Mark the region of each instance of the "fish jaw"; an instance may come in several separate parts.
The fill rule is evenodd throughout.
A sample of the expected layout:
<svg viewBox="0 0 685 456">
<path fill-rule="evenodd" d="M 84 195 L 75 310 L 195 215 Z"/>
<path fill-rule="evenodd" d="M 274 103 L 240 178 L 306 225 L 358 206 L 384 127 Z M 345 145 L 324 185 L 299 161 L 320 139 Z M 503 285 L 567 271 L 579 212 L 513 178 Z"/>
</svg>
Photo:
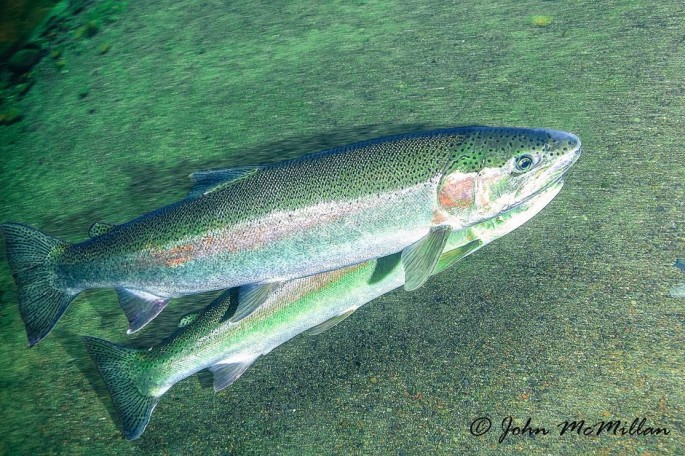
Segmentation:
<svg viewBox="0 0 685 456">
<path fill-rule="evenodd" d="M 469 230 L 474 238 L 480 239 L 483 243 L 483 246 L 508 234 L 528 221 L 535 216 L 551 202 L 558 194 L 561 190 L 564 183 L 563 179 L 559 179 L 545 187 L 521 203 L 508 210 L 503 212 L 495 217 L 484 221 L 475 225 Z"/>
</svg>

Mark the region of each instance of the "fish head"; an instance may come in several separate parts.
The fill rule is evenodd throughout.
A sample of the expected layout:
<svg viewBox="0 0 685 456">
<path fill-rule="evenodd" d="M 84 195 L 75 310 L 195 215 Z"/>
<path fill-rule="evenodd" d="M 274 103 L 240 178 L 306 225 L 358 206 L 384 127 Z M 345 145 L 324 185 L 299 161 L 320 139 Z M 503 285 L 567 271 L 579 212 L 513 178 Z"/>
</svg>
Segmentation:
<svg viewBox="0 0 685 456">
<path fill-rule="evenodd" d="M 439 222 L 444 222 L 458 229 L 492 218 L 521 204 L 551 184 L 561 180 L 565 172 L 576 162 L 581 152 L 581 143 L 578 137 L 570 133 L 547 129 L 469 127 L 461 130 L 449 163 L 438 187 Z"/>
<path fill-rule="evenodd" d="M 559 179 L 538 192 L 517 206 L 496 216 L 477 223 L 469 227 L 454 231 L 450 235 L 446 243 L 442 254 L 434 271 L 435 275 L 456 262 L 473 253 L 486 245 L 518 228 L 536 215 L 555 198 L 563 186 L 563 179 Z"/>
</svg>

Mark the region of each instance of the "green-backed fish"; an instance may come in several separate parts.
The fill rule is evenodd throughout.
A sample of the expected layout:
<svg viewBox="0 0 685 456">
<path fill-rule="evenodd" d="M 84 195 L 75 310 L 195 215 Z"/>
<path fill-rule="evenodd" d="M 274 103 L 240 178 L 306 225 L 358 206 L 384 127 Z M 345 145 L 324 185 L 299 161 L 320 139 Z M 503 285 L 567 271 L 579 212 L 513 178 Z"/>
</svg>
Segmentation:
<svg viewBox="0 0 685 456">
<path fill-rule="evenodd" d="M 520 204 L 541 188 L 559 179 L 580 155 L 580 140 L 573 134 L 545 129 L 463 127 L 394 136 L 355 144 L 276 164 L 194 173 L 195 185 L 187 198 L 117 226 L 94 225 L 92 238 L 78 244 L 68 244 L 23 225 L 11 223 L 0 225 L 6 239 L 7 256 L 17 284 L 19 308 L 31 346 L 47 335 L 70 303 L 84 289 L 115 287 L 130 324 L 129 332 L 136 331 L 157 315 L 172 297 L 251 284 L 241 290 L 239 299 L 246 312 L 257 307 L 278 283 L 327 271 L 400 252 L 406 275 L 405 289 L 416 289 L 430 276 L 450 233 Z"/>
<path fill-rule="evenodd" d="M 106 383 L 121 421 L 126 439 L 136 439 L 142 434 L 159 399 L 175 383 L 207 367 L 213 372 L 215 390 L 221 390 L 237 379 L 257 358 L 304 331 L 317 334 L 337 324 L 365 303 L 404 284 L 405 274 L 400 253 L 392 255 L 337 270 L 286 282 L 268 296 L 262 305 L 248 316 L 242 316 L 235 312 L 230 290 L 221 295 L 194 319 L 190 316 L 182 318 L 184 326 L 162 343 L 147 350 L 125 348 L 100 339 L 85 337 L 87 347 Z M 474 226 L 450 233 L 435 272 L 442 270 L 491 241 L 504 235 L 530 219 L 555 197 L 563 185 L 560 179 L 517 207 Z"/>
</svg>

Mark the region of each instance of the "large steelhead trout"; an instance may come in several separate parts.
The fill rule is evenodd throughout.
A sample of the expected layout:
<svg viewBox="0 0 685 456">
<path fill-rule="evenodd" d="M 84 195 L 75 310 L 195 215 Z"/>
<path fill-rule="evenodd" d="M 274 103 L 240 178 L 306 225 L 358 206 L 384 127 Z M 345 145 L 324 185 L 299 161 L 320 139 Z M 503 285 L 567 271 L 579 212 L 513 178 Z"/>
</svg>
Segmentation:
<svg viewBox="0 0 685 456">
<path fill-rule="evenodd" d="M 304 331 L 314 334 L 322 332 L 340 322 L 364 304 L 404 284 L 405 276 L 401 261 L 401 253 L 340 269 L 286 282 L 268 296 L 264 303 L 250 315 L 240 318 L 231 310 L 233 305 L 230 291 L 223 293 L 192 321 L 162 343 L 147 350 L 138 350 L 121 347 L 100 339 L 85 337 L 86 345 L 107 385 L 127 438 L 133 440 L 142 434 L 159 399 L 174 384 L 207 367 L 214 373 L 214 388 L 218 391 L 230 385 L 259 357 Z M 435 271 L 439 272 L 492 241 L 508 233 L 534 216 L 556 196 L 562 186 L 562 181 L 556 181 L 522 204 L 496 217 L 450 234 Z M 191 319 L 185 316 L 182 321 Z"/>
<path fill-rule="evenodd" d="M 47 335 L 70 303 L 83 289 L 115 287 L 130 324 L 130 332 L 140 329 L 163 309 L 170 297 L 252 284 L 240 293 L 247 309 L 257 307 L 277 283 L 400 252 L 406 274 L 405 289 L 417 289 L 431 274 L 451 231 L 469 226 L 519 204 L 548 183 L 556 181 L 580 155 L 580 140 L 572 134 L 546 129 L 463 127 L 389 137 L 355 144 L 275 164 L 195 174 L 196 184 L 187 198 L 107 230 L 96 227 L 101 234 L 78 244 L 68 244 L 23 225 L 9 223 L 0 226 L 6 238 L 7 256 L 18 287 L 19 307 L 31 346 Z"/>
</svg>

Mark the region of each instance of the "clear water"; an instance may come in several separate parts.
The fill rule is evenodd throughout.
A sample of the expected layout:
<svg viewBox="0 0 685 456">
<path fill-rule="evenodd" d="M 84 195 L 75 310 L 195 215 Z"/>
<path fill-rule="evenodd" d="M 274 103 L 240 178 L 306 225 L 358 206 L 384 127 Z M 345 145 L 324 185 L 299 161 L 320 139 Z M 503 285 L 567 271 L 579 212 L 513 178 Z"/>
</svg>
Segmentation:
<svg viewBox="0 0 685 456">
<path fill-rule="evenodd" d="M 187 175 L 198 169 L 273 161 L 376 136 L 439 126 L 472 124 L 538 126 L 572 131 L 583 139 L 584 154 L 568 175 L 562 193 L 535 219 L 409 294 L 399 290 L 377 299 L 331 330 L 317 337 L 298 337 L 260 360 L 234 385 L 215 395 L 205 374 L 176 384 L 162 399 L 141 439 L 131 442 L 122 439 L 108 394 L 79 338 L 82 333 L 141 346 L 169 331 L 185 307 L 208 303 L 202 296 L 175 301 L 147 330 L 135 337 L 125 336 L 126 321 L 111 290 L 90 291 L 80 296 L 48 339 L 29 351 L 16 304 L 16 289 L 4 257 L 0 265 L 0 454 L 477 454 L 519 452 L 537 454 L 626 453 L 678 454 L 685 446 L 683 421 L 685 402 L 684 300 L 670 297 L 669 290 L 685 280 L 672 262 L 685 254 L 685 3 L 672 0 L 579 1 L 345 2 L 200 2 L 180 0 L 133 2 L 112 14 L 112 2 L 95 2 L 75 16 L 50 45 L 60 56 L 47 56 L 33 69 L 34 87 L 20 100 L 4 100 L 22 112 L 24 120 L 0 127 L 0 208 L 2 220 L 26 223 L 70 241 L 82 240 L 92 221 L 122 222 L 182 197 L 191 185 Z M 644 416 L 649 426 L 669 429 L 670 435 L 559 435 L 558 423 L 568 420 L 631 422 Z M 546 427 L 550 435 L 500 437 L 502 420 L 509 415 L 517 426 Z M 493 429 L 481 438 L 469 433 L 471 422 L 485 415 L 493 421 Z M 77 30 L 94 17 L 100 22 L 93 37 Z"/>
</svg>

